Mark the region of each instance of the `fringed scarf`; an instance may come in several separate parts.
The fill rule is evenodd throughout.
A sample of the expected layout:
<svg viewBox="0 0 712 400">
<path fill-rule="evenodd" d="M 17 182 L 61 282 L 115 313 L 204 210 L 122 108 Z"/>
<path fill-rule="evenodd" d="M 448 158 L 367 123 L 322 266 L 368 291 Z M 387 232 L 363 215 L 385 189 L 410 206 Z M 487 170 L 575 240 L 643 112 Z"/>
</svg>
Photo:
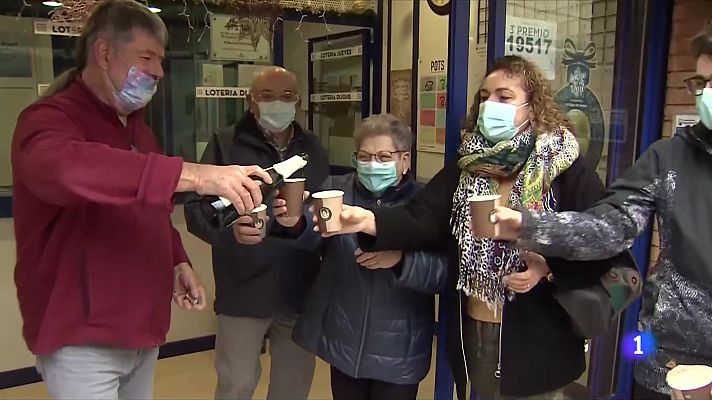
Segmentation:
<svg viewBox="0 0 712 400">
<path fill-rule="evenodd" d="M 503 278 L 519 269 L 520 264 L 519 251 L 504 242 L 473 236 L 470 227 L 469 198 L 474 195 L 498 194 L 498 183 L 496 178 L 506 178 L 518 173 L 509 199 L 502 199 L 502 204 L 512 208 L 523 207 L 539 211 L 555 211 L 556 205 L 551 189 L 552 182 L 578 158 L 579 148 L 576 138 L 564 127 L 555 132 L 536 135 L 530 127 L 511 140 L 498 143 L 493 146 L 479 133 L 467 133 L 459 149 L 461 174 L 458 187 L 454 194 L 451 223 L 454 235 L 459 243 L 459 274 L 458 287 L 468 296 L 474 297 L 486 303 L 490 309 L 496 310 L 504 304 L 505 298 L 512 298 L 514 293 L 504 287 Z"/>
</svg>

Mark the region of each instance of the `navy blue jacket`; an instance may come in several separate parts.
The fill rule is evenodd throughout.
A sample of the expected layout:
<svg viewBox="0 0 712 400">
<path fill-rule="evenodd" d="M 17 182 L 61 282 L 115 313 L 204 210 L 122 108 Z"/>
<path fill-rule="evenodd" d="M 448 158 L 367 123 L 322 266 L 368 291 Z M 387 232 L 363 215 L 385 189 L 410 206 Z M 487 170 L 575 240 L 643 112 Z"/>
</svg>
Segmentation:
<svg viewBox="0 0 712 400">
<path fill-rule="evenodd" d="M 243 245 L 236 242 L 232 228 L 216 229 L 211 226 L 200 211 L 197 203 L 186 203 L 185 216 L 189 231 L 212 246 L 212 259 L 216 289 L 215 311 L 219 314 L 235 317 L 270 318 L 298 313 L 309 289 L 313 283 L 319 269 L 319 256 L 317 252 L 298 248 L 294 241 L 268 236 L 261 243 L 254 245 Z M 269 143 L 251 113 L 247 113 L 237 125 L 212 137 L 201 160 L 202 163 L 221 165 L 257 165 L 265 167 L 297 154 L 308 153 L 309 163 L 298 175 L 305 177 L 307 190 L 312 191 L 318 188 L 328 175 L 328 162 L 327 157 L 316 136 L 301 129 L 298 124 L 294 123 L 294 135 L 284 155 L 280 155 L 277 149 Z M 271 199 L 265 199 L 264 204 L 271 204 Z"/>
<path fill-rule="evenodd" d="M 447 284 L 447 265 L 445 259 L 433 253 L 421 252 L 406 252 L 401 262 L 393 268 L 370 270 L 359 265 L 354 254 L 358 247 L 356 235 L 341 235 L 322 240 L 309 226 L 297 242 L 307 248 L 321 247 L 322 265 L 314 287 L 309 295 L 293 333 L 293 340 L 307 350 L 314 353 L 331 365 L 351 377 L 373 379 L 398 384 L 416 384 L 427 375 L 430 367 L 434 326 L 434 296 Z M 353 174 L 327 178 L 323 188 L 344 190 L 344 203 L 371 208 L 391 206 L 405 203 L 417 193 L 419 186 L 410 175 L 406 176 L 398 187 L 387 190 L 379 199 L 363 187 Z"/>
</svg>

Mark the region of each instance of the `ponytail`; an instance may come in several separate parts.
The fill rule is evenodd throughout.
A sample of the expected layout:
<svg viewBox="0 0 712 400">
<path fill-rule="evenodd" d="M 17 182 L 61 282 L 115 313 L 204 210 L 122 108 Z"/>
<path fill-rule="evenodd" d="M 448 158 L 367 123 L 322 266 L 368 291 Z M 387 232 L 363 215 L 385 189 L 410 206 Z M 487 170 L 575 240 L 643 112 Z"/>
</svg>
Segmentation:
<svg viewBox="0 0 712 400">
<path fill-rule="evenodd" d="M 70 86 L 76 79 L 79 76 L 80 72 L 78 68 L 74 67 L 66 71 L 59 75 L 41 95 L 40 98 L 52 96 L 61 92 Z"/>
</svg>

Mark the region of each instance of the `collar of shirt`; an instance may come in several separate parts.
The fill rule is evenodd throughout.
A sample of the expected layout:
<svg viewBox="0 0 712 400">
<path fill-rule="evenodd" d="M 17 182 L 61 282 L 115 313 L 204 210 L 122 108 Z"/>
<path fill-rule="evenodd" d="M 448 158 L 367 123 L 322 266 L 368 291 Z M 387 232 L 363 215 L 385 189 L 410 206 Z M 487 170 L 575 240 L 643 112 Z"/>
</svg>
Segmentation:
<svg viewBox="0 0 712 400">
<path fill-rule="evenodd" d="M 82 79 L 80 74 L 77 78 L 74 85 L 69 88 L 68 94 L 72 97 L 85 102 L 87 106 L 87 111 L 91 112 L 91 108 L 105 118 L 115 124 L 129 135 L 126 139 L 131 150 L 138 151 L 139 146 L 135 122 L 143 120 L 144 113 L 143 109 L 137 111 L 132 113 L 127 116 L 125 125 L 121 120 L 116 110 L 111 106 L 102 101 L 87 85 Z"/>
<path fill-rule="evenodd" d="M 258 124 L 259 127 L 262 132 L 270 145 L 272 146 L 282 155 L 285 153 L 294 136 L 294 129 L 293 124 L 290 124 L 287 131 L 288 135 L 287 139 L 284 146 L 281 146 L 275 138 L 273 134 L 267 131 Z"/>
</svg>

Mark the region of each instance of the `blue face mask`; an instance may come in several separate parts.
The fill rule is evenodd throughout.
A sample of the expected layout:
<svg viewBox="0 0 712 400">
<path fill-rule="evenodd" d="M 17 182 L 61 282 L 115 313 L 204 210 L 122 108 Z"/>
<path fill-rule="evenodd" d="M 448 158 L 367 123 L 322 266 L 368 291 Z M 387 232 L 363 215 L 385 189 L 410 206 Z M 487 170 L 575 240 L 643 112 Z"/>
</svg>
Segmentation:
<svg viewBox="0 0 712 400">
<path fill-rule="evenodd" d="M 702 94 L 696 97 L 696 107 L 700 115 L 700 119 L 704 126 L 712 130 L 712 88 L 707 87 L 703 89 Z"/>
<path fill-rule="evenodd" d="M 395 161 L 383 163 L 372 161 L 371 162 L 357 161 L 357 174 L 359 182 L 367 189 L 374 194 L 378 195 L 383 193 L 385 190 L 398 184 L 398 175 Z"/>
<path fill-rule="evenodd" d="M 519 106 L 487 100 L 481 103 L 479 109 L 479 115 L 477 123 L 480 133 L 490 142 L 495 144 L 502 141 L 511 140 L 522 126 L 528 122 L 526 121 L 518 127 L 514 125 L 514 120 L 518 109 L 527 105 L 528 103 L 523 104 Z"/>
<path fill-rule="evenodd" d="M 142 71 L 135 67 L 131 67 L 128 72 L 126 80 L 123 87 L 120 91 L 115 87 L 114 94 L 117 104 L 120 110 L 128 114 L 132 113 L 146 106 L 157 91 L 157 80 L 153 76 Z"/>
</svg>

